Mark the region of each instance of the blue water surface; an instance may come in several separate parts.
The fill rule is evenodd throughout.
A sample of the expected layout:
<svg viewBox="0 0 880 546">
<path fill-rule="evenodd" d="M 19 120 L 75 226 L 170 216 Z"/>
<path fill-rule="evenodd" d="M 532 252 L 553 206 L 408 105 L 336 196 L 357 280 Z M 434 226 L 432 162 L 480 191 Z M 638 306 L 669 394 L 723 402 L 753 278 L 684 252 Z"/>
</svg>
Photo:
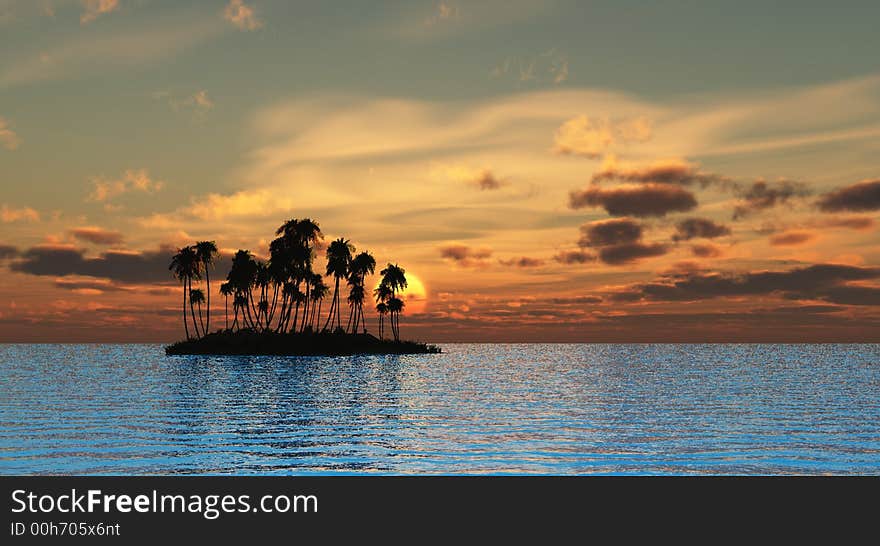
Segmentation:
<svg viewBox="0 0 880 546">
<path fill-rule="evenodd" d="M 11 345 L 0 346 L 0 474 L 311 474 L 315 473 L 466 474 L 534 473 L 545 474 L 880 474 L 880 345 L 771 345 L 447 344 L 440 355 L 325 357 L 166 357 L 160 345 Z"/>
</svg>

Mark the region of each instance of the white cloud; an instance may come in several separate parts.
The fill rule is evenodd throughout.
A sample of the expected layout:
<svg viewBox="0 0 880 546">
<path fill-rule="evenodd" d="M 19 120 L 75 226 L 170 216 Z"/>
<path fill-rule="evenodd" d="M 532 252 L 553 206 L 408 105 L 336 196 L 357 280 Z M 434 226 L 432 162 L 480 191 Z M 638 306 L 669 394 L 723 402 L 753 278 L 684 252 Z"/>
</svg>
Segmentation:
<svg viewBox="0 0 880 546">
<path fill-rule="evenodd" d="M 11 128 L 8 123 L 4 118 L 0 117 L 0 145 L 1 145 L 9 150 L 13 150 L 17 149 L 21 142 L 21 140 L 15 132 Z"/>
<path fill-rule="evenodd" d="M 262 26 L 262 22 L 257 17 L 253 8 L 245 4 L 243 0 L 230 0 L 229 4 L 225 7 L 223 15 L 224 19 L 235 25 L 238 29 L 246 31 L 255 30 Z"/>
</svg>

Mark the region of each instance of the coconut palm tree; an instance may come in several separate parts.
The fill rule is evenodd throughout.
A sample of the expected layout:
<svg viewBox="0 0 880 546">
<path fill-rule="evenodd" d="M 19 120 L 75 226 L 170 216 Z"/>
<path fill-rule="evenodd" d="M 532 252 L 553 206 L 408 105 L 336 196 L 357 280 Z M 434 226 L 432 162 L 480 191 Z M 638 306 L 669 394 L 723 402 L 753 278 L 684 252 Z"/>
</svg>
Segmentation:
<svg viewBox="0 0 880 546">
<path fill-rule="evenodd" d="M 365 277 L 375 271 L 376 262 L 372 255 L 368 252 L 361 252 L 352 258 L 350 266 L 349 284 L 350 286 L 350 294 L 348 299 L 350 306 L 349 326 L 352 333 L 358 332 L 358 324 L 362 322 L 364 333 L 366 333 L 366 325 L 363 319 L 363 304 L 365 292 Z"/>
<path fill-rule="evenodd" d="M 399 341 L 399 315 L 402 311 L 405 305 L 402 299 L 397 297 L 397 292 L 407 287 L 407 281 L 405 275 L 405 270 L 396 264 L 389 264 L 380 273 L 382 277 L 380 285 L 385 285 L 391 293 L 391 297 L 387 301 L 390 317 L 391 326 L 395 341 Z"/>
<path fill-rule="evenodd" d="M 180 248 L 172 258 L 169 269 L 177 279 L 181 281 L 183 289 L 183 298 L 182 315 L 187 340 L 190 336 L 186 314 L 187 299 L 189 292 L 189 286 L 193 278 L 197 278 L 199 274 L 198 262 L 195 252 L 192 247 L 189 246 Z"/>
<path fill-rule="evenodd" d="M 228 302 L 229 296 L 234 294 L 234 289 L 229 281 L 221 283 L 219 291 L 225 298 L 224 316 L 225 320 L 225 331 L 229 331 L 228 312 Z"/>
<path fill-rule="evenodd" d="M 374 291 L 374 296 L 377 303 L 376 309 L 379 314 L 380 334 L 380 338 L 382 338 L 384 333 L 384 315 L 388 313 L 387 301 L 392 297 L 392 290 L 386 283 L 380 282 L 379 286 Z"/>
<path fill-rule="evenodd" d="M 308 322 L 308 327 L 313 331 L 317 330 L 318 321 L 320 320 L 322 303 L 324 299 L 329 291 L 329 287 L 325 284 L 321 275 L 314 272 L 309 280 L 310 287 L 309 292 L 309 297 L 311 301 L 311 316 Z"/>
<path fill-rule="evenodd" d="M 390 315 L 390 320 L 393 334 L 395 341 L 399 341 L 399 316 L 405 306 L 404 300 L 396 297 L 393 297 L 389 299 L 387 304 Z"/>
<path fill-rule="evenodd" d="M 362 322 L 361 311 L 365 295 L 363 284 L 351 284 L 349 295 L 347 299 L 350 309 L 350 314 L 348 324 L 351 333 L 358 333 L 358 325 Z"/>
<path fill-rule="evenodd" d="M 240 311 L 242 315 L 242 322 L 246 322 L 245 318 L 246 308 L 248 304 L 247 296 L 240 294 L 236 294 L 233 299 L 234 314 L 234 318 L 232 327 L 234 331 L 238 325 L 239 317 Z"/>
<path fill-rule="evenodd" d="M 327 330 L 335 316 L 337 324 L 337 330 L 341 330 L 341 324 L 339 298 L 339 289 L 340 279 L 347 279 L 349 274 L 349 268 L 355 248 L 349 241 L 341 237 L 333 241 L 328 247 L 326 253 L 327 258 L 326 275 L 332 275 L 335 280 L 335 286 L 330 311 L 326 322 L 323 329 Z"/>
<path fill-rule="evenodd" d="M 384 339 L 384 318 L 388 311 L 388 307 L 386 303 L 380 301 L 375 308 L 379 317 L 379 335 L 380 339 Z"/>
<path fill-rule="evenodd" d="M 253 306 L 252 290 L 256 284 L 257 263 L 248 250 L 238 250 L 232 260 L 232 266 L 227 276 L 227 280 L 231 283 L 236 295 L 234 301 L 240 303 L 237 307 L 241 312 L 241 319 L 246 327 L 256 329 L 256 323 L 251 312 Z"/>
<path fill-rule="evenodd" d="M 210 308 L 211 294 L 210 277 L 209 270 L 213 267 L 215 259 L 218 255 L 218 249 L 214 241 L 199 241 L 194 246 L 197 259 L 205 273 L 207 289 L 207 295 L 206 324 L 204 330 L 206 334 L 210 331 Z"/>
<path fill-rule="evenodd" d="M 197 304 L 199 311 L 199 316 L 202 328 L 202 334 L 199 334 L 199 336 L 206 335 L 204 328 L 205 324 L 201 321 L 202 313 L 202 309 L 201 305 L 205 300 L 205 296 L 204 292 L 200 289 L 190 289 L 190 307 L 192 312 L 193 306 Z M 193 320 L 195 323 L 195 316 L 193 310 Z M 198 331 L 198 328 L 195 329 Z"/>
</svg>

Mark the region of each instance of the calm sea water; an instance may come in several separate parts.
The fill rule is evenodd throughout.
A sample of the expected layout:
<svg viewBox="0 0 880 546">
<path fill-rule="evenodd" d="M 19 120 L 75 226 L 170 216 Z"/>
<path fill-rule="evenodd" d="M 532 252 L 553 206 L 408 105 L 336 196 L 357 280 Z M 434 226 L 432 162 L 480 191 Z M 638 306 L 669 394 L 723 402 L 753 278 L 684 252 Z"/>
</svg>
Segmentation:
<svg viewBox="0 0 880 546">
<path fill-rule="evenodd" d="M 441 355 L 334 358 L 264 357 L 166 357 L 159 345 L 1 345 L 0 355 L 0 474 L 118 474 L 465 473 L 807 474 L 820 473 L 880 474 L 880 345 L 671 345 L 449 344 Z"/>
</svg>

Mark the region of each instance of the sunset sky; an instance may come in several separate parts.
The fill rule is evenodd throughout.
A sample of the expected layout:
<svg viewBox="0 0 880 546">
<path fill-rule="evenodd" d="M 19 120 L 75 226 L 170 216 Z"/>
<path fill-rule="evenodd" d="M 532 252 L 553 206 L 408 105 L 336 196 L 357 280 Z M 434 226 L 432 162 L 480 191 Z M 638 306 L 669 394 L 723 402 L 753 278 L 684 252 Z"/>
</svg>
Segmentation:
<svg viewBox="0 0 880 546">
<path fill-rule="evenodd" d="M 411 294 L 401 324 L 402 337 L 438 341 L 880 341 L 880 42 L 878 2 L 495 1 L 301 2 L 274 0 L 0 0 L 0 341 L 171 341 L 182 336 L 179 286 L 166 269 L 174 248 L 200 240 L 215 240 L 224 254 L 213 276 L 226 277 L 229 254 L 242 247 L 264 256 L 276 227 L 289 218 L 316 218 L 328 239 L 344 236 L 382 263 L 397 262 L 425 286 Z M 222 323 L 223 298 L 214 293 L 214 311 Z"/>
</svg>

